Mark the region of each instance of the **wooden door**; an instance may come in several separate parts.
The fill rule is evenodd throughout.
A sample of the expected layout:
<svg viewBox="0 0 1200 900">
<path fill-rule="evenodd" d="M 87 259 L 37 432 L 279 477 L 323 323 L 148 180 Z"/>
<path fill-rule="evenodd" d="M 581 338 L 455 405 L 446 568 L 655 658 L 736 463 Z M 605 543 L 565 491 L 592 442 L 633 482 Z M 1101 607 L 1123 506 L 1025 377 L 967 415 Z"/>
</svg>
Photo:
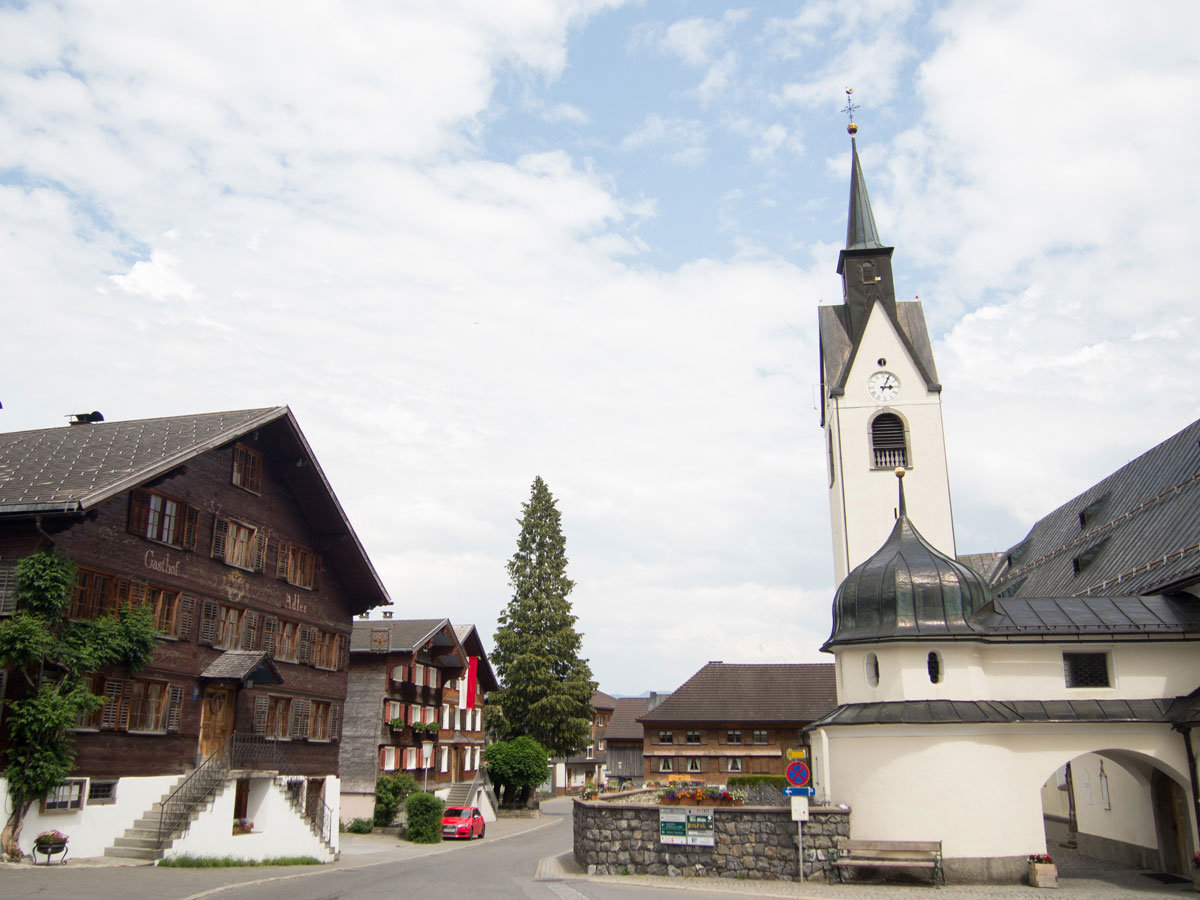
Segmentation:
<svg viewBox="0 0 1200 900">
<path fill-rule="evenodd" d="M 235 688 L 228 686 L 218 686 L 210 685 L 205 688 L 203 696 L 199 744 L 199 755 L 202 760 L 221 750 L 233 731 L 235 704 Z"/>
</svg>

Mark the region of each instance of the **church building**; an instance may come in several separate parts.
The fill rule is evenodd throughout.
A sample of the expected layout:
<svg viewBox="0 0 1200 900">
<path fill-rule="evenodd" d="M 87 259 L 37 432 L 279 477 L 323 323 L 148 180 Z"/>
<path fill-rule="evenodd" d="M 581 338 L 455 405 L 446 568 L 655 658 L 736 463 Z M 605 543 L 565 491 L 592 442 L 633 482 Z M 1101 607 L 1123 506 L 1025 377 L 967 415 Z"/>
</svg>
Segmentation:
<svg viewBox="0 0 1200 900">
<path fill-rule="evenodd" d="M 940 405 L 941 391 L 920 304 L 896 302 L 890 256 L 876 231 L 851 125 L 852 173 L 848 236 L 837 266 L 845 284 L 843 304 L 820 307 L 820 343 L 837 589 L 830 637 L 821 649 L 834 655 L 838 706 L 809 727 L 817 801 L 850 806 L 853 839 L 941 841 L 949 881 L 1020 881 L 1031 853 L 1055 852 L 1060 841 L 1090 855 L 1184 876 L 1197 845 L 1198 791 L 1194 733 L 1200 714 L 1200 421 L 1193 424 L 1046 516 L 988 572 L 977 571 L 956 554 Z"/>
</svg>

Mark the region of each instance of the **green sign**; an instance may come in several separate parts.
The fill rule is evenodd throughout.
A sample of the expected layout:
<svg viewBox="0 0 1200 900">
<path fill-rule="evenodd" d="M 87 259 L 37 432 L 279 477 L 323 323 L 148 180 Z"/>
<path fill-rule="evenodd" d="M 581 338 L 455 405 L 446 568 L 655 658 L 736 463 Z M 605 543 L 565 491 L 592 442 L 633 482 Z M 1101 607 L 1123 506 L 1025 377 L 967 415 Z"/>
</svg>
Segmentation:
<svg viewBox="0 0 1200 900">
<path fill-rule="evenodd" d="M 696 846 L 715 846 L 714 812 L 702 808 L 681 807 L 673 809 L 660 807 L 660 843 Z"/>
</svg>

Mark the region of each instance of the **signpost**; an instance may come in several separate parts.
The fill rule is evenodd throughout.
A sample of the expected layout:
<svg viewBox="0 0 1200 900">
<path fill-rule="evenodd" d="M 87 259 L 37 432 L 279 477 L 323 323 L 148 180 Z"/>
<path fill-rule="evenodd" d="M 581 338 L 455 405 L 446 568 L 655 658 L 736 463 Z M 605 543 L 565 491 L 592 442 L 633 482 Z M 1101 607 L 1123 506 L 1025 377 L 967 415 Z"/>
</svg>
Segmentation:
<svg viewBox="0 0 1200 900">
<path fill-rule="evenodd" d="M 782 788 L 782 792 L 785 796 L 794 797 L 811 797 L 815 796 L 815 788 L 810 786 L 800 787 L 789 786 Z"/>
<path fill-rule="evenodd" d="M 793 761 L 788 765 L 785 773 L 789 784 L 793 786 L 799 787 L 807 785 L 810 779 L 811 775 L 810 769 L 806 763 L 802 761 Z"/>
<path fill-rule="evenodd" d="M 787 749 L 786 756 L 789 761 L 785 773 L 789 786 L 782 788 L 783 794 L 791 798 L 792 818 L 797 823 L 798 835 L 798 861 L 799 881 L 804 882 L 804 853 L 803 822 L 809 819 L 808 798 L 814 796 L 816 790 L 809 785 L 811 777 L 811 771 L 807 763 L 808 755 L 807 748 Z"/>
</svg>

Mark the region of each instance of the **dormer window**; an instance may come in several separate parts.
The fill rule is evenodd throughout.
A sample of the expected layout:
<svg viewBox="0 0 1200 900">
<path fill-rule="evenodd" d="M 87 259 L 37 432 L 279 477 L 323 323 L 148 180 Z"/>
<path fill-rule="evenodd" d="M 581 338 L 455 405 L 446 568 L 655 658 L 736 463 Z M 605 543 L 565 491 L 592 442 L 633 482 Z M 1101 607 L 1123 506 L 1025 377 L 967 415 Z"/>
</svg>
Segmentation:
<svg viewBox="0 0 1200 900">
<path fill-rule="evenodd" d="M 871 424 L 871 435 L 873 455 L 873 469 L 889 469 L 897 467 L 906 467 L 910 464 L 904 423 L 896 414 L 884 413 L 876 417 Z"/>
<path fill-rule="evenodd" d="M 1091 565 L 1100 554 L 1107 542 L 1107 538 L 1093 545 L 1072 560 L 1073 574 L 1078 575 Z"/>
<path fill-rule="evenodd" d="M 1079 522 L 1081 530 L 1086 530 L 1094 520 L 1108 500 L 1110 495 L 1106 494 L 1091 503 L 1079 513 Z"/>
</svg>

